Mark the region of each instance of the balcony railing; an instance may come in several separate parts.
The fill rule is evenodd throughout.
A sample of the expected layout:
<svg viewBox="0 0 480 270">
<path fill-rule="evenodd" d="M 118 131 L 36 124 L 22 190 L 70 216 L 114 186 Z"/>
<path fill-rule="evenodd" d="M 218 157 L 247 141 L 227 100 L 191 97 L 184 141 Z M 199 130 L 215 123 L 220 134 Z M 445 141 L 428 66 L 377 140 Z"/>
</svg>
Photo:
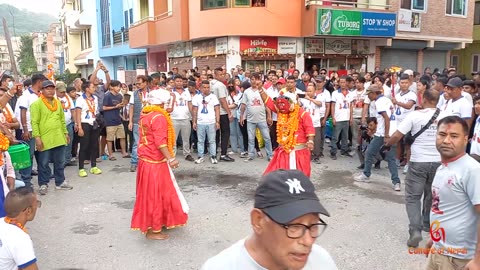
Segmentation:
<svg viewBox="0 0 480 270">
<path fill-rule="evenodd" d="M 322 0 L 324 1 L 316 0 L 306 0 L 305 2 L 305 6 L 319 5 L 322 6 L 344 6 L 346 7 L 365 8 L 365 7 L 379 9 L 383 8 L 386 9 L 391 9 L 392 5 L 389 4 L 389 0 L 385 0 L 385 4 L 371 3 L 376 1 L 368 0 L 334 0 L 328 1 Z"/>
<path fill-rule="evenodd" d="M 153 17 L 146 17 L 138 21 L 131 24 L 130 27 L 131 28 L 149 21 L 157 21 L 165 19 L 171 16 L 172 16 L 173 12 L 172 11 L 168 11 Z"/>
<path fill-rule="evenodd" d="M 126 29 L 123 27 L 121 27 L 120 31 L 118 31 L 112 30 L 113 42 L 113 44 L 121 44 L 129 41 L 129 36 L 128 29 Z"/>
</svg>

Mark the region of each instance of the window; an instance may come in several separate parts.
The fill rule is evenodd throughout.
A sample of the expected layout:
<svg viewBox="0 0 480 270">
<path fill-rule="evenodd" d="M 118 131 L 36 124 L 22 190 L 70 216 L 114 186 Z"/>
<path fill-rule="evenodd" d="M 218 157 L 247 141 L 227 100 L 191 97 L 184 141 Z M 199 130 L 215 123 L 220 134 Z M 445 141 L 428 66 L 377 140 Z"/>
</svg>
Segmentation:
<svg viewBox="0 0 480 270">
<path fill-rule="evenodd" d="M 133 10 L 131 7 L 129 10 L 129 18 L 130 20 L 129 21 L 131 25 L 133 22 Z"/>
<path fill-rule="evenodd" d="M 466 14 L 466 4 L 467 0 L 447 0 L 446 3 L 446 14 L 449 15 L 454 15 L 465 16 Z"/>
<path fill-rule="evenodd" d="M 427 0 L 402 0 L 401 3 L 401 8 L 404 9 L 420 11 L 426 11 L 427 4 Z"/>
<path fill-rule="evenodd" d="M 91 33 L 89 28 L 88 30 L 84 30 L 81 34 L 81 50 L 83 50 L 91 48 Z"/>
<path fill-rule="evenodd" d="M 128 30 L 129 26 L 129 13 L 126 9 L 126 11 L 124 11 L 124 24 L 125 28 L 127 28 Z"/>
<path fill-rule="evenodd" d="M 100 3 L 101 22 L 102 40 L 102 45 L 105 46 L 110 46 L 111 43 L 110 38 L 110 29 L 109 8 L 109 0 L 101 0 Z"/>
<path fill-rule="evenodd" d="M 459 56 L 457 55 L 451 55 L 451 56 L 450 66 L 452 66 L 456 68 L 458 68 L 459 62 Z"/>
<path fill-rule="evenodd" d="M 472 72 L 476 72 L 480 71 L 479 63 L 480 55 L 472 55 Z"/>
<path fill-rule="evenodd" d="M 480 25 L 480 2 L 476 2 L 475 4 L 474 17 L 474 25 Z"/>
<path fill-rule="evenodd" d="M 207 9 L 222 8 L 226 8 L 227 6 L 227 0 L 202 0 L 203 2 L 203 9 Z"/>
</svg>

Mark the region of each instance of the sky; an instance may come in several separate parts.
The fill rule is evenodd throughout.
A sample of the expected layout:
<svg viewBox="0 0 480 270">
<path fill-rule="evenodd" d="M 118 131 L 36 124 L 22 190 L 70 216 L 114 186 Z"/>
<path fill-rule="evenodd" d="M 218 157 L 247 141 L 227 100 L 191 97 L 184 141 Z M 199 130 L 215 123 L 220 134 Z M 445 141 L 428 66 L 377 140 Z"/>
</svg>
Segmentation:
<svg viewBox="0 0 480 270">
<path fill-rule="evenodd" d="M 0 0 L 0 4 L 9 4 L 16 7 L 20 9 L 26 9 L 33 12 L 45 13 L 50 14 L 57 17 L 60 11 L 61 7 L 62 0 L 18 0 L 14 1 L 8 0 Z"/>
</svg>

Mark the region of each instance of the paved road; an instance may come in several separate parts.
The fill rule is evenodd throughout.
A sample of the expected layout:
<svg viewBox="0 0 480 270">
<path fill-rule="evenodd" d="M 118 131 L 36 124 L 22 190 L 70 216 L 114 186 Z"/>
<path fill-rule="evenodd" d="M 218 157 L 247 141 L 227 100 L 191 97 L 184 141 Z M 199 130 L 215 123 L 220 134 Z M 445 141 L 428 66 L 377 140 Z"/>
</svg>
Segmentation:
<svg viewBox="0 0 480 270">
<path fill-rule="evenodd" d="M 166 241 L 147 241 L 140 233 L 129 230 L 135 192 L 135 173 L 128 173 L 128 160 L 104 161 L 99 164 L 104 173 L 99 176 L 91 176 L 81 179 L 76 175 L 76 168 L 68 167 L 66 175 L 74 187 L 73 191 L 57 191 L 50 187 L 49 194 L 40 198 L 43 204 L 35 220 L 27 225 L 34 243 L 40 269 L 118 269 L 198 269 L 206 259 L 248 235 L 251 231 L 249 225 L 249 211 L 253 204 L 253 194 L 259 178 L 267 164 L 265 160 L 257 160 L 247 164 L 237 158 L 235 163 L 204 164 L 198 165 L 184 161 L 176 172 L 178 183 L 191 207 L 188 226 L 170 231 L 170 239 Z M 403 201 L 403 193 L 394 192 L 385 169 L 376 171 L 370 184 L 354 184 L 351 176 L 358 164 L 356 159 L 339 157 L 335 162 L 326 158 L 324 164 L 313 166 L 312 179 L 317 187 L 319 197 L 332 216 L 325 219 L 329 225 L 327 230 L 317 242 L 328 250 L 334 258 L 339 269 L 381 269 L 400 270 L 423 269 L 425 258 L 420 255 L 410 255 L 405 244 L 408 236 L 408 222 Z"/>
</svg>

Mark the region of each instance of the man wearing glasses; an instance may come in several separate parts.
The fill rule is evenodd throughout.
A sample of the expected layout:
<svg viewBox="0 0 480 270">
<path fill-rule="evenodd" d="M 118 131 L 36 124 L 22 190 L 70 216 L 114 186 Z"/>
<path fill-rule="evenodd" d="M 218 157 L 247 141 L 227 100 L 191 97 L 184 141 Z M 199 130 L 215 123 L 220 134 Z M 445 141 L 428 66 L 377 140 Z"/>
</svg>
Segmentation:
<svg viewBox="0 0 480 270">
<path fill-rule="evenodd" d="M 261 181 L 255 193 L 254 209 L 250 213 L 251 222 L 254 233 L 249 237 L 238 242 L 209 260 L 203 265 L 202 270 L 218 270 L 222 269 L 237 270 L 279 269 L 306 270 L 320 269 L 325 270 L 333 270 L 338 269 L 327 251 L 318 245 L 314 244 L 315 240 L 323 233 L 327 225 L 320 217 L 320 215 L 330 216 L 320 203 L 313 184 L 307 176 L 298 170 L 278 170 L 265 175 Z"/>
</svg>

